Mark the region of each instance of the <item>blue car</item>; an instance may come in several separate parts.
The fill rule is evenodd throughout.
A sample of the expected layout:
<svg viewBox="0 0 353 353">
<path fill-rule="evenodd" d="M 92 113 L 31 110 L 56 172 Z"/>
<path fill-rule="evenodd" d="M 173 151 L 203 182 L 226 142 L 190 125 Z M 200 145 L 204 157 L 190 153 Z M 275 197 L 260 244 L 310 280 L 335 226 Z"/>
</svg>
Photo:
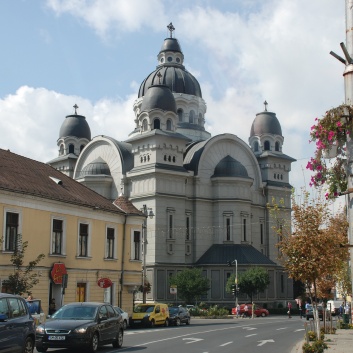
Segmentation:
<svg viewBox="0 0 353 353">
<path fill-rule="evenodd" d="M 0 293 L 0 352 L 3 353 L 7 352 L 16 353 L 32 353 L 34 348 L 35 336 L 35 321 L 30 313 L 26 302 L 22 297 L 4 293 Z"/>
</svg>

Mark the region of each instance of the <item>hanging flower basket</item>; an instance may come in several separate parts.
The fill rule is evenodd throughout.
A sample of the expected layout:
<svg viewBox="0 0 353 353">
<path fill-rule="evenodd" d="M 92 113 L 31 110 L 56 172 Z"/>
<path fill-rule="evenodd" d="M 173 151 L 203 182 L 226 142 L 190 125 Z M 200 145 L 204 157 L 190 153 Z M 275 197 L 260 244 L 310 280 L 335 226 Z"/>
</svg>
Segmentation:
<svg viewBox="0 0 353 353">
<path fill-rule="evenodd" d="M 150 293 L 151 289 L 151 285 L 147 280 L 146 282 L 145 280 L 144 285 L 142 285 L 139 287 L 139 291 L 142 292 L 146 293 Z"/>
<path fill-rule="evenodd" d="M 315 124 L 311 127 L 310 138 L 310 142 L 315 142 L 316 148 L 314 157 L 310 159 L 306 168 L 312 170 L 314 173 L 311 178 L 310 186 L 316 187 L 326 185 L 327 189 L 326 198 L 334 198 L 338 196 L 347 189 L 346 167 L 346 142 L 353 130 L 353 106 L 345 105 L 341 105 L 337 107 L 327 111 L 321 119 L 315 118 Z M 335 158 L 327 163 L 325 159 L 331 159 Z"/>
</svg>

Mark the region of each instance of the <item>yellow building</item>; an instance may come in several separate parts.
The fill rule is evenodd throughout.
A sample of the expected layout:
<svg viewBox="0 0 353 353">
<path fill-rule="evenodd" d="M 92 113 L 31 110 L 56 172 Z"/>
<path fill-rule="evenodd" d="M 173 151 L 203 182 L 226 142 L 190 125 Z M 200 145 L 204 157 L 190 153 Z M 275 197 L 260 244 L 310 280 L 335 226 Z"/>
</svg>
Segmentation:
<svg viewBox="0 0 353 353">
<path fill-rule="evenodd" d="M 21 246 L 22 242 L 28 241 L 28 246 L 25 253 L 24 266 L 41 254 L 46 256 L 33 271 L 38 275 L 39 282 L 31 291 L 34 298 L 41 298 L 44 312 L 48 313 L 49 299 L 55 298 L 57 308 L 66 303 L 77 301 L 105 301 L 121 307 L 131 314 L 133 303 L 133 293 L 142 283 L 141 245 L 142 225 L 145 215 L 137 209 L 122 194 L 113 202 L 107 199 L 48 165 L 0 149 L 0 229 L 2 238 L 0 257 L 0 280 L 2 291 L 6 291 L 3 283 L 14 270 L 11 260 L 11 256 L 16 248 Z M 67 287 L 63 292 L 62 283 L 67 273 Z"/>
</svg>

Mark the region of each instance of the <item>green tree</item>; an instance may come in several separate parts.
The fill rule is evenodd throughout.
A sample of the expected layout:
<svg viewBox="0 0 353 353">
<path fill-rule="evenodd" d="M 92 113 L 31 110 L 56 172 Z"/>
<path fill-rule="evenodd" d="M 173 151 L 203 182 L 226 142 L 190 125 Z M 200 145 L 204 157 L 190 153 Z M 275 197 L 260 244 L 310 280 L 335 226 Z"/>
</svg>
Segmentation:
<svg viewBox="0 0 353 353">
<path fill-rule="evenodd" d="M 26 241 L 14 251 L 11 257 L 11 262 L 14 267 L 14 273 L 9 276 L 8 279 L 3 280 L 3 284 L 7 291 L 14 294 L 23 295 L 24 293 L 31 294 L 31 290 L 39 281 L 37 273 L 33 273 L 33 271 L 37 265 L 45 256 L 44 254 L 39 254 L 35 260 L 29 262 L 27 266 L 24 266 L 24 260 L 25 252 L 28 246 L 28 242 Z"/>
<path fill-rule="evenodd" d="M 190 304 L 197 303 L 203 295 L 206 295 L 208 290 L 210 289 L 209 280 L 202 275 L 202 269 L 192 268 L 190 269 L 186 269 L 171 277 L 170 280 L 170 285 L 176 285 L 177 287 L 178 298 Z"/>
<path fill-rule="evenodd" d="M 239 292 L 246 294 L 250 297 L 250 301 L 253 302 L 253 296 L 266 290 L 270 283 L 270 279 L 269 276 L 268 271 L 263 268 L 259 267 L 254 267 L 239 275 L 238 284 Z"/>
</svg>

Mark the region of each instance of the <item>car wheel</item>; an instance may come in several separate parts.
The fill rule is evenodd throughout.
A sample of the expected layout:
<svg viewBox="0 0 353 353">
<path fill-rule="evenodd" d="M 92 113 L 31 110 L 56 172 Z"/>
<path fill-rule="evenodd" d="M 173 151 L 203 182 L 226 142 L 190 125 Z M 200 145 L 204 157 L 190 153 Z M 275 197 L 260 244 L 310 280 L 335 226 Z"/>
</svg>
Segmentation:
<svg viewBox="0 0 353 353">
<path fill-rule="evenodd" d="M 123 330 L 121 329 L 119 329 L 118 334 L 116 340 L 112 343 L 114 344 L 112 344 L 114 348 L 121 348 L 123 344 Z"/>
<path fill-rule="evenodd" d="M 150 325 L 151 327 L 155 327 L 155 322 L 152 318 Z"/>
<path fill-rule="evenodd" d="M 261 313 L 261 316 L 264 317 L 267 315 L 265 313 Z"/>
<path fill-rule="evenodd" d="M 180 318 L 177 318 L 175 322 L 175 326 L 180 326 L 181 324 Z"/>
<path fill-rule="evenodd" d="M 23 349 L 23 353 L 33 353 L 34 343 L 32 338 L 31 337 L 27 337 L 25 341 L 25 343 Z"/>
<path fill-rule="evenodd" d="M 186 325 L 190 325 L 190 318 L 188 318 L 186 322 Z"/>
<path fill-rule="evenodd" d="M 123 329 L 126 330 L 127 328 L 127 322 L 125 319 L 123 322 Z"/>
<path fill-rule="evenodd" d="M 37 352 L 46 352 L 48 348 L 38 347 L 36 347 Z M 33 352 L 32 350 L 31 353 Z"/>
<path fill-rule="evenodd" d="M 89 348 L 89 352 L 94 353 L 97 351 L 99 343 L 99 337 L 97 333 L 94 333 L 91 339 Z"/>
<path fill-rule="evenodd" d="M 169 320 L 167 319 L 166 318 L 164 326 L 167 327 L 169 326 Z"/>
</svg>

